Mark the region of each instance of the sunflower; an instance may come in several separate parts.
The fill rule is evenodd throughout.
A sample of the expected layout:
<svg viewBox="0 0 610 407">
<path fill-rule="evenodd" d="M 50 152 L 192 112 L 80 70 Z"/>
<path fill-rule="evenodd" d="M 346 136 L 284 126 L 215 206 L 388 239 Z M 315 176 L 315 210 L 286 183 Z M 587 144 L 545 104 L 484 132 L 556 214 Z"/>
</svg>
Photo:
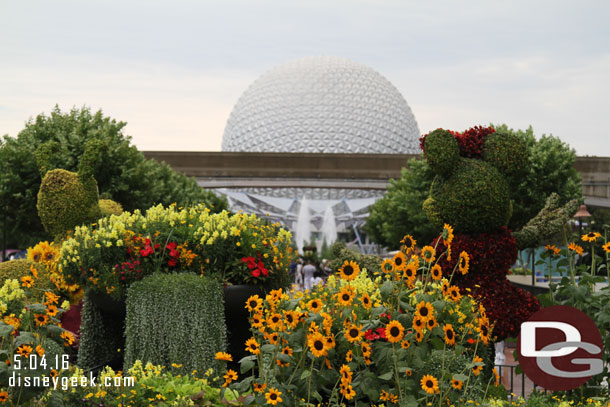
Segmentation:
<svg viewBox="0 0 610 407">
<path fill-rule="evenodd" d="M 39 245 L 38 245 L 33 248 L 28 249 L 27 254 L 27 259 L 33 262 L 37 263 L 41 260 L 43 255 L 43 251 L 40 247 Z"/>
<path fill-rule="evenodd" d="M 452 378 L 451 383 L 452 388 L 456 389 L 457 390 L 461 390 L 463 385 L 463 382 L 454 378 Z"/>
<path fill-rule="evenodd" d="M 33 350 L 32 346 L 26 345 L 21 345 L 16 349 L 16 353 L 17 353 L 23 357 L 24 357 L 28 358 L 30 354 L 31 354 Z"/>
<path fill-rule="evenodd" d="M 389 274 L 393 272 L 394 268 L 394 264 L 392 260 L 393 259 L 384 259 L 382 263 L 381 264 L 381 269 L 385 274 Z"/>
<path fill-rule="evenodd" d="M 246 308 L 250 312 L 257 312 L 261 310 L 262 309 L 263 301 L 258 295 L 254 295 L 249 297 L 246 301 L 245 309 Z"/>
<path fill-rule="evenodd" d="M 345 364 L 344 363 L 340 369 L 341 378 L 341 382 L 347 384 L 351 383 L 352 379 L 352 374 L 351 370 L 348 365 Z"/>
<path fill-rule="evenodd" d="M 350 306 L 354 297 L 354 288 L 348 285 L 345 285 L 345 286 L 341 288 L 340 292 L 336 294 L 339 304 L 343 306 Z"/>
<path fill-rule="evenodd" d="M 33 266 L 35 265 L 30 265 L 30 267 L 29 269 L 34 279 L 38 279 L 39 277 L 38 270 Z"/>
<path fill-rule="evenodd" d="M 37 345 L 35 350 L 37 354 L 41 357 L 45 354 L 45 350 L 41 345 Z"/>
<path fill-rule="evenodd" d="M 548 244 L 544 246 L 545 250 L 551 255 L 552 255 L 556 256 L 560 254 L 560 249 L 553 245 Z"/>
<path fill-rule="evenodd" d="M 225 375 L 222 377 L 225 378 L 225 383 L 221 386 L 223 387 L 227 387 L 227 385 L 234 381 L 238 379 L 237 371 L 236 373 L 233 369 L 229 369 Z"/>
<path fill-rule="evenodd" d="M 340 391 L 343 396 L 348 400 L 351 400 L 356 394 L 352 386 L 349 384 L 346 385 L 342 383 L 340 386 Z"/>
<path fill-rule="evenodd" d="M 392 320 L 386 327 L 385 332 L 387 340 L 392 343 L 398 343 L 403 339 L 404 335 L 404 328 L 400 322 L 396 320 Z"/>
<path fill-rule="evenodd" d="M 438 381 L 434 376 L 430 375 L 424 375 L 421 380 L 420 383 L 421 383 L 421 387 L 425 392 L 429 394 L 433 394 L 437 392 L 439 392 Z"/>
<path fill-rule="evenodd" d="M 290 311 L 284 311 L 284 320 L 289 327 L 291 328 L 295 328 L 298 323 L 299 319 L 299 313 L 293 310 L 288 310 Z"/>
<path fill-rule="evenodd" d="M 473 364 L 475 365 L 472 369 L 473 374 L 476 376 L 477 376 L 482 372 L 483 368 L 483 361 L 481 357 L 477 356 L 474 357 Z"/>
<path fill-rule="evenodd" d="M 44 304 L 45 305 L 53 304 L 57 304 L 60 298 L 59 296 L 51 292 L 47 291 L 45 293 L 46 300 Z"/>
<path fill-rule="evenodd" d="M 422 331 L 416 331 L 416 339 L 418 343 L 422 342 L 424 335 Z"/>
<path fill-rule="evenodd" d="M 356 262 L 352 261 L 348 261 L 346 260 L 342 266 L 338 270 L 340 275 L 342 279 L 349 281 L 355 279 L 358 275 L 360 271 L 360 267 Z"/>
<path fill-rule="evenodd" d="M 403 252 L 399 251 L 393 257 L 393 262 L 395 266 L 395 270 L 398 271 L 404 271 L 407 261 L 405 254 Z"/>
<path fill-rule="evenodd" d="M 265 395 L 267 402 L 267 404 L 276 405 L 284 400 L 281 399 L 282 392 L 277 390 L 278 389 L 270 388 L 268 392 Z"/>
<path fill-rule="evenodd" d="M 0 402 L 4 403 L 5 402 L 7 401 L 9 396 L 7 391 L 2 390 L 4 391 L 0 392 Z"/>
<path fill-rule="evenodd" d="M 426 325 L 427 329 L 430 330 L 431 330 L 437 326 L 438 326 L 438 324 L 434 316 L 433 316 L 427 320 Z"/>
<path fill-rule="evenodd" d="M 261 313 L 256 313 L 250 318 L 251 326 L 255 328 L 260 328 L 262 327 L 264 323 L 264 319 Z"/>
<path fill-rule="evenodd" d="M 401 348 L 406 349 L 408 349 L 410 346 L 410 342 L 407 340 L 402 340 L 401 343 Z"/>
<path fill-rule="evenodd" d="M 434 316 L 434 309 L 432 305 L 428 302 L 421 301 L 421 302 L 417 304 L 416 309 L 415 315 L 417 316 L 418 315 L 422 318 L 424 322 L 428 320 L 430 318 Z"/>
<path fill-rule="evenodd" d="M 414 250 L 415 247 L 417 243 L 416 241 L 411 235 L 407 234 L 403 238 L 400 242 L 403 246 L 404 251 L 407 252 Z"/>
<path fill-rule="evenodd" d="M 362 326 L 358 326 L 354 324 L 351 324 L 345 328 L 345 338 L 351 343 L 356 343 L 360 341 L 363 335 L 362 329 L 361 331 Z"/>
<path fill-rule="evenodd" d="M 286 346 L 282 349 L 281 353 L 288 356 L 293 356 L 293 350 L 290 346 Z"/>
<path fill-rule="evenodd" d="M 56 315 L 57 315 L 58 311 L 57 307 L 55 305 L 49 304 L 47 307 L 47 314 L 52 317 Z"/>
<path fill-rule="evenodd" d="M 254 337 L 248 339 L 245 343 L 245 350 L 251 353 L 256 355 L 260 354 L 260 347 L 258 343 Z"/>
<path fill-rule="evenodd" d="M 421 256 L 427 263 L 431 263 L 435 260 L 435 256 L 436 254 L 435 249 L 431 246 L 428 245 L 423 247 L 421 252 Z"/>
<path fill-rule="evenodd" d="M 370 297 L 368 293 L 364 292 L 366 293 L 363 293 L 360 300 L 365 309 L 370 309 L 372 305 L 372 302 Z"/>
<path fill-rule="evenodd" d="M 485 345 L 488 345 L 490 340 L 491 334 L 491 330 L 487 321 L 486 322 L 486 318 L 482 318 L 478 328 L 480 337 L 482 341 Z"/>
<path fill-rule="evenodd" d="M 417 274 L 417 267 L 414 263 L 410 262 L 405 266 L 403 268 L 403 277 L 407 280 L 413 280 L 416 278 Z"/>
<path fill-rule="evenodd" d="M 372 349 L 371 345 L 367 342 L 362 342 L 361 345 L 361 349 L 363 356 L 367 357 L 367 358 L 371 356 L 372 352 Z"/>
<path fill-rule="evenodd" d="M 353 358 L 353 354 L 352 350 L 350 350 L 346 353 L 346 357 L 345 358 L 347 362 L 352 362 Z"/>
<path fill-rule="evenodd" d="M 447 289 L 447 297 L 454 301 L 455 302 L 459 302 L 462 297 L 458 287 L 456 286 L 452 286 Z"/>
<path fill-rule="evenodd" d="M 50 376 L 52 378 L 58 377 L 59 373 L 56 369 L 51 369 Z"/>
<path fill-rule="evenodd" d="M 258 393 L 263 393 L 265 390 L 267 385 L 266 384 L 266 383 L 261 384 L 257 383 L 254 383 L 253 386 L 253 390 Z"/>
<path fill-rule="evenodd" d="M 267 317 L 267 323 L 270 329 L 278 329 L 282 322 L 282 315 L 276 312 L 271 314 Z"/>
<path fill-rule="evenodd" d="M 458 267 L 460 271 L 463 275 L 467 274 L 469 270 L 469 263 L 470 259 L 469 254 L 464 251 L 462 251 L 459 256 L 458 264 L 459 266 Z"/>
<path fill-rule="evenodd" d="M 602 248 L 606 253 L 610 253 L 610 242 L 607 243 L 602 246 Z"/>
<path fill-rule="evenodd" d="M 439 264 L 435 264 L 431 269 L 430 271 L 431 275 L 434 280 L 439 281 L 442 277 L 443 275 L 441 266 Z"/>
<path fill-rule="evenodd" d="M 324 335 L 318 332 L 311 334 L 307 335 L 307 339 L 309 348 L 311 352 L 315 357 L 319 357 L 326 356 L 328 351 L 326 341 Z"/>
<path fill-rule="evenodd" d="M 229 353 L 221 352 L 217 352 L 215 355 L 215 359 L 223 361 L 233 361 L 232 357 Z"/>
<path fill-rule="evenodd" d="M 590 232 L 582 236 L 582 240 L 586 242 L 594 242 L 599 238 L 601 238 L 601 234 L 597 232 Z"/>
<path fill-rule="evenodd" d="M 49 316 L 46 314 L 34 314 L 35 316 L 35 320 L 36 326 L 43 326 L 48 324 L 49 320 Z"/>
<path fill-rule="evenodd" d="M 500 377 L 496 368 L 495 366 L 492 370 L 493 373 L 495 378 L 495 382 L 494 385 L 497 386 L 500 384 Z"/>
<path fill-rule="evenodd" d="M 34 285 L 34 281 L 32 277 L 28 276 L 25 276 L 20 279 L 23 287 L 29 288 L 33 286 Z"/>
<path fill-rule="evenodd" d="M 64 339 L 66 346 L 69 346 L 73 344 L 75 340 L 73 334 L 67 331 L 63 331 L 60 336 L 63 340 Z"/>
<path fill-rule="evenodd" d="M 312 312 L 317 313 L 321 311 L 323 304 L 321 300 L 319 299 L 311 299 L 307 304 L 307 306 Z"/>
<path fill-rule="evenodd" d="M 445 335 L 444 339 L 446 344 L 449 345 L 455 345 L 456 341 L 455 332 L 451 324 L 445 324 L 443 328 Z"/>
<path fill-rule="evenodd" d="M 418 331 L 422 331 L 424 330 L 426 326 L 426 322 L 421 316 L 417 315 L 415 315 L 413 319 L 412 325 L 415 330 Z"/>
<path fill-rule="evenodd" d="M 454 236 L 454 231 L 453 227 L 448 224 L 445 223 L 443 229 L 442 233 L 441 231 L 441 236 L 445 245 L 450 245 L 453 240 Z"/>
<path fill-rule="evenodd" d="M 583 254 L 583 248 L 580 246 L 572 242 L 568 245 L 568 249 L 575 252 L 580 255 L 582 256 Z"/>
<path fill-rule="evenodd" d="M 450 287 L 449 282 L 445 279 L 444 279 L 441 284 L 441 291 L 445 297 L 446 296 L 448 295 L 448 288 Z"/>
<path fill-rule="evenodd" d="M 271 344 L 276 345 L 278 342 L 279 338 L 279 334 L 276 332 L 273 332 L 269 333 L 265 333 L 264 336 L 267 341 Z"/>
</svg>

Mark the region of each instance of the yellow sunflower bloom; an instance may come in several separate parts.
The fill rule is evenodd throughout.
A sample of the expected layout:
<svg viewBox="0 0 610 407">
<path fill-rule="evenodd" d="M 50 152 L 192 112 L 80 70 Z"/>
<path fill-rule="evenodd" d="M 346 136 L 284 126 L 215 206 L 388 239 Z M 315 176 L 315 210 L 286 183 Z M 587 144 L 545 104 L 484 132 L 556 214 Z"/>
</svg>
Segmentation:
<svg viewBox="0 0 610 407">
<path fill-rule="evenodd" d="M 463 385 L 463 382 L 454 378 L 452 378 L 451 383 L 452 388 L 457 390 L 461 390 Z"/>
<path fill-rule="evenodd" d="M 590 232 L 582 236 L 582 240 L 586 242 L 595 242 L 597 239 L 602 237 L 600 233 L 596 232 Z"/>
<path fill-rule="evenodd" d="M 254 295 L 250 297 L 246 300 L 246 304 L 245 308 L 250 312 L 256 312 L 262 309 L 263 301 L 258 295 Z"/>
<path fill-rule="evenodd" d="M 476 355 L 472 363 L 476 365 L 472 368 L 473 375 L 477 376 L 482 372 L 483 368 L 483 360 L 481 357 L 477 356 Z"/>
<path fill-rule="evenodd" d="M 443 275 L 441 266 L 439 264 L 435 264 L 431 269 L 430 271 L 432 279 L 436 281 L 442 280 L 441 279 Z"/>
<path fill-rule="evenodd" d="M 582 247 L 572 242 L 568 245 L 568 249 L 575 252 L 580 255 L 582 256 L 584 251 Z"/>
<path fill-rule="evenodd" d="M 341 288 L 340 292 L 336 294 L 337 296 L 338 303 L 343 306 L 350 306 L 354 297 L 354 288 L 348 285 L 345 285 L 345 286 Z"/>
<path fill-rule="evenodd" d="M 233 360 L 231 355 L 229 353 L 221 352 L 217 352 L 215 355 L 215 359 L 223 361 L 231 361 Z"/>
<path fill-rule="evenodd" d="M 393 257 L 393 261 L 395 268 L 395 270 L 399 272 L 404 271 L 407 261 L 405 254 L 403 252 L 399 251 Z"/>
<path fill-rule="evenodd" d="M 427 245 L 422 248 L 421 254 L 422 260 L 423 258 L 425 262 L 430 263 L 434 262 L 436 254 L 435 249 L 431 246 Z"/>
<path fill-rule="evenodd" d="M 320 332 L 315 332 L 307 335 L 308 347 L 312 354 L 316 357 L 322 357 L 327 355 L 328 348 L 327 347 L 326 338 Z"/>
<path fill-rule="evenodd" d="M 424 375 L 421 380 L 420 385 L 421 383 L 421 387 L 426 393 L 430 394 L 433 394 L 439 392 L 438 381 L 434 376 L 430 375 Z"/>
<path fill-rule="evenodd" d="M 359 326 L 354 324 L 350 324 L 345 330 L 345 337 L 349 343 L 355 343 L 359 342 L 362 338 L 363 334 L 362 330 L 362 326 Z"/>
<path fill-rule="evenodd" d="M 415 315 L 417 316 L 418 315 L 425 321 L 434 316 L 434 307 L 428 302 L 421 301 L 421 302 L 417 304 L 416 309 Z"/>
<path fill-rule="evenodd" d="M 384 259 L 381 265 L 381 270 L 386 274 L 391 274 L 394 270 L 395 265 L 394 264 L 392 259 Z"/>
<path fill-rule="evenodd" d="M 264 394 L 267 401 L 267 404 L 273 405 L 277 405 L 277 404 L 282 402 L 283 401 L 281 397 L 282 393 L 283 392 L 276 390 L 278 389 L 270 388 L 268 392 Z"/>
<path fill-rule="evenodd" d="M 451 324 L 445 324 L 443 328 L 443 330 L 445 334 L 444 340 L 447 345 L 455 345 L 456 341 L 455 331 L 454 330 Z"/>
<path fill-rule="evenodd" d="M 349 281 L 355 279 L 358 275 L 360 271 L 360 267 L 356 262 L 352 261 L 348 261 L 346 260 L 342 266 L 338 270 L 340 275 L 342 279 Z"/>
<path fill-rule="evenodd" d="M 407 234 L 403 238 L 400 243 L 402 244 L 404 251 L 408 253 L 410 251 L 414 250 L 417 243 L 416 241 L 411 235 Z"/>
<path fill-rule="evenodd" d="M 260 354 L 260 346 L 256 340 L 256 339 L 252 337 L 247 340 L 245 344 L 245 350 L 251 353 L 256 355 Z"/>
<path fill-rule="evenodd" d="M 396 320 L 392 320 L 391 322 L 387 324 L 385 331 L 386 337 L 389 342 L 394 343 L 398 343 L 403 339 L 404 335 L 404 328 L 400 322 Z"/>
<path fill-rule="evenodd" d="M 470 258 L 468 254 L 464 251 L 462 251 L 459 256 L 458 264 L 458 268 L 460 272 L 464 275 L 468 273 L 469 269 L 469 264 Z"/>
</svg>

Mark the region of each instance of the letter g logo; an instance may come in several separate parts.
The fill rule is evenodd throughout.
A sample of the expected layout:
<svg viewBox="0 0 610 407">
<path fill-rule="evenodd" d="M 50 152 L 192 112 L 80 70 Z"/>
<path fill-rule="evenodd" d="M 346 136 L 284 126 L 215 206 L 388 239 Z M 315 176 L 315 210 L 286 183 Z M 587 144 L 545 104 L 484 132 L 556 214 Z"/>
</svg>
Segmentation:
<svg viewBox="0 0 610 407">
<path fill-rule="evenodd" d="M 536 313 L 526 322 L 522 324 L 518 343 L 519 359 L 522 369 L 531 380 L 538 385 L 549 390 L 569 390 L 580 386 L 586 382 L 590 377 L 603 371 L 603 365 L 601 357 L 602 343 L 599 331 L 591 319 L 585 314 L 574 308 L 566 306 L 554 306 L 543 309 Z"/>
</svg>

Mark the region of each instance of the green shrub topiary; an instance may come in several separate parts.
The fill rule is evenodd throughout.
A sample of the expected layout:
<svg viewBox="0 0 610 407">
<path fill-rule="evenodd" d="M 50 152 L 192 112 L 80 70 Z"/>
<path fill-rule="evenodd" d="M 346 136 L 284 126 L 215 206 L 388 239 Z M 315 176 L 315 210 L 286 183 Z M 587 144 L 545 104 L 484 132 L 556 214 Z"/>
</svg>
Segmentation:
<svg viewBox="0 0 610 407">
<path fill-rule="evenodd" d="M 483 147 L 483 159 L 493 165 L 502 173 L 509 176 L 509 181 L 517 180 L 517 176 L 521 175 L 528 166 L 528 153 L 527 146 L 522 142 L 520 138 L 515 135 L 508 132 L 498 131 L 488 136 Z"/>
<path fill-rule="evenodd" d="M 113 200 L 107 199 L 100 199 L 99 202 L 100 211 L 102 216 L 119 215 L 123 213 L 123 209 L 121 205 Z"/>
<path fill-rule="evenodd" d="M 38 212 L 44 227 L 54 237 L 60 237 L 75 226 L 92 223 L 101 217 L 100 208 L 98 204 L 98 194 L 96 181 L 92 179 L 83 182 L 79 174 L 61 169 L 56 169 L 47 172 L 42 181 L 38 196 Z"/>
<path fill-rule="evenodd" d="M 430 166 L 437 174 L 446 176 L 449 175 L 455 166 L 459 159 L 459 150 L 457 142 L 454 136 L 449 131 L 441 129 L 437 129 L 429 133 L 425 139 L 425 152 L 426 158 Z"/>
<path fill-rule="evenodd" d="M 84 370 L 96 368 L 106 365 L 113 365 L 120 368 L 121 352 L 124 343 L 123 338 L 123 317 L 118 317 L 103 310 L 99 306 L 93 299 L 93 294 L 89 291 L 85 294 L 81 317 L 81 322 L 78 355 L 78 366 Z"/>
<path fill-rule="evenodd" d="M 354 261 L 362 268 L 366 269 L 371 275 L 376 274 L 381 272 L 381 259 L 377 256 L 358 253 L 347 248 L 343 242 L 336 241 L 331 247 L 332 252 L 335 258 L 329 262 L 329 267 L 336 270 L 342 266 L 345 261 Z"/>
<path fill-rule="evenodd" d="M 204 372 L 211 368 L 219 372 L 221 367 L 220 362 L 215 359 L 215 353 L 226 350 L 226 327 L 224 319 L 223 292 L 221 284 L 216 280 L 191 273 L 171 274 L 156 273 L 134 284 L 127 290 L 127 311 L 125 333 L 125 370 L 131 367 L 136 360 L 174 368 L 176 373 L 187 374 L 193 371 Z"/>
<path fill-rule="evenodd" d="M 16 260 L 13 260 L 0 263 L 0 288 L 7 279 L 15 279 L 20 281 L 21 277 L 28 276 L 32 276 L 31 268 L 32 266 L 36 269 L 38 276 L 36 283 L 36 287 L 42 289 L 50 289 L 54 286 L 44 266 L 25 259 L 20 259 Z"/>
</svg>

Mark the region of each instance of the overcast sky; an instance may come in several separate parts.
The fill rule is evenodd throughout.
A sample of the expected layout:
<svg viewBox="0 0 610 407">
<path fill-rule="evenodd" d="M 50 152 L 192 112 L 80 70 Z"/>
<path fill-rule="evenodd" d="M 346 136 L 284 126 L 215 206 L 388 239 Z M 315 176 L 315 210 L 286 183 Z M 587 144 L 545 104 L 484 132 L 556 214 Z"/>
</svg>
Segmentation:
<svg viewBox="0 0 610 407">
<path fill-rule="evenodd" d="M 505 123 L 514 128 L 533 126 L 536 135 L 553 134 L 571 145 L 579 155 L 610 156 L 610 1 L 488 1 L 355 1 L 224 0 L 220 1 L 86 0 L 0 1 L 0 134 L 17 135 L 27 120 L 58 105 L 64 110 L 85 105 L 127 123 L 126 132 L 140 150 L 220 151 L 223 130 L 232 108 L 245 89 L 266 71 L 289 60 L 303 56 L 326 55 L 345 57 L 377 70 L 398 88 L 412 109 L 422 133 L 441 127 L 460 131 L 478 124 Z"/>
</svg>

